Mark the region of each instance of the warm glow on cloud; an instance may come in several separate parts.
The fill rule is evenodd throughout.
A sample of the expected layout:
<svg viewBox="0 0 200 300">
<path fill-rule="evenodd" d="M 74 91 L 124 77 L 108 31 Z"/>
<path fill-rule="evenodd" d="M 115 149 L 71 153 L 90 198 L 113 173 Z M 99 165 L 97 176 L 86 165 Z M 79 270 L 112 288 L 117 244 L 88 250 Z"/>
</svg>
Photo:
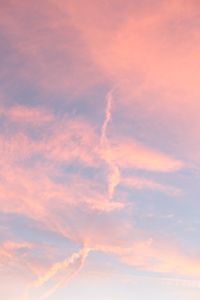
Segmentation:
<svg viewBox="0 0 200 300">
<path fill-rule="evenodd" d="M 7 0 L 0 4 L 1 71 L 0 104 L 0 276 L 2 283 L 0 290 L 0 299 L 7 300 L 109 299 L 168 299 L 199 300 L 200 259 L 199 254 L 199 206 L 200 130 L 199 111 L 200 107 L 199 66 L 200 51 L 199 4 L 196 0 L 143 1 L 131 0 L 126 1 L 118 0 L 103 1 L 91 0 L 46 0 L 40 3 Z M 168 282 L 170 288 L 165 286 L 166 298 L 162 292 L 161 281 Z M 107 295 L 107 284 L 112 294 Z M 186 291 L 187 282 L 190 287 Z"/>
</svg>

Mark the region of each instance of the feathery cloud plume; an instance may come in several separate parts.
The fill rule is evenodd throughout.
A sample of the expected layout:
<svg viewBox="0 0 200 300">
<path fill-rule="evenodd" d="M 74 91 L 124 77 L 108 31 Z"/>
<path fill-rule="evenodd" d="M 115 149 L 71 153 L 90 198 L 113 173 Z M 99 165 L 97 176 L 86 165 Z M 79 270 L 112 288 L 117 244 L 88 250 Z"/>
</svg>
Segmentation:
<svg viewBox="0 0 200 300">
<path fill-rule="evenodd" d="M 55 293 L 58 288 L 65 283 L 65 284 L 76 274 L 80 271 L 84 264 L 86 258 L 91 250 L 92 249 L 86 248 L 82 248 L 80 251 L 73 253 L 70 257 L 65 259 L 64 261 L 56 263 L 49 268 L 43 275 L 39 276 L 36 280 L 32 282 L 24 292 L 22 298 L 22 300 L 29 300 L 31 296 L 31 295 L 34 291 L 35 290 L 43 286 L 44 286 L 44 284 L 49 282 L 52 278 L 54 279 L 56 283 L 51 287 L 43 294 L 40 296 L 38 300 L 43 300 L 48 298 L 54 293 Z M 56 279 L 56 276 L 62 271 L 66 272 L 71 265 L 74 269 L 70 270 L 70 275 L 68 276 L 64 274 L 61 279 Z M 78 262 L 78 266 L 75 265 L 76 262 Z"/>
</svg>

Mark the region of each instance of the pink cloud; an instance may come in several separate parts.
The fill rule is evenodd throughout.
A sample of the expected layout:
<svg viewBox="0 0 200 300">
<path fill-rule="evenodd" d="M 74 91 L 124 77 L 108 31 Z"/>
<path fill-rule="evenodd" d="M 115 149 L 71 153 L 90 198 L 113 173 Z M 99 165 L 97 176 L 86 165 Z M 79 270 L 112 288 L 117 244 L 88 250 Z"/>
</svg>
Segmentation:
<svg viewBox="0 0 200 300">
<path fill-rule="evenodd" d="M 171 136 L 165 142 L 187 160 L 198 163 L 200 143 L 198 134 L 199 130 L 198 114 L 200 93 L 198 80 L 199 76 L 199 70 L 197 62 L 199 60 L 200 46 L 198 35 L 198 14 L 199 4 L 195 1 L 186 2 L 181 0 L 172 0 L 167 3 L 153 1 L 150 6 L 148 2 L 143 5 L 127 0 L 125 7 L 120 0 L 107 2 L 87 1 L 88 5 L 82 5 L 81 1 L 60 2 L 58 6 L 69 14 L 71 23 L 79 30 L 81 36 L 88 48 L 88 54 L 101 72 L 108 78 L 117 89 L 119 111 L 124 117 L 132 119 L 136 108 L 141 107 L 141 117 L 148 117 L 146 127 L 150 121 L 152 130 L 148 133 L 148 137 L 154 139 L 152 131 L 157 133 L 161 139 L 165 132 Z"/>
<path fill-rule="evenodd" d="M 100 1 L 70 1 L 47 1 L 38 8 L 33 1 L 19 5 L 18 1 L 4 3 L 0 12 L 2 29 L 12 53 L 7 60 L 15 63 L 13 67 L 9 62 L 3 70 L 3 77 L 9 77 L 2 89 L 12 91 L 12 81 L 17 86 L 18 81 L 32 86 L 39 91 L 38 101 L 48 106 L 49 110 L 42 106 L 32 107 L 14 104 L 19 100 L 18 95 L 9 100 L 9 105 L 1 107 L 2 126 L 0 138 L 0 207 L 0 213 L 25 216 L 37 225 L 39 230 L 47 230 L 68 239 L 75 245 L 83 248 L 79 254 L 59 262 L 52 259 L 52 267 L 43 268 L 28 257 L 26 261 L 33 273 L 38 276 L 38 288 L 55 277 L 55 285 L 43 297 L 47 297 L 65 282 L 56 277 L 60 271 L 67 270 L 69 265 L 75 261 L 78 265 L 71 273 L 76 274 L 82 267 L 88 254 L 84 250 L 100 252 L 115 256 L 120 262 L 141 270 L 162 273 L 170 273 L 187 276 L 199 276 L 199 259 L 187 256 L 183 250 L 159 242 L 143 241 L 143 235 L 150 235 L 139 230 L 130 217 L 126 198 L 116 189 L 120 184 L 126 189 L 147 189 L 156 190 L 166 193 L 170 196 L 179 194 L 179 189 L 144 178 L 134 177 L 123 177 L 123 171 L 139 171 L 169 173 L 181 171 L 189 165 L 183 161 L 184 151 L 188 153 L 188 157 L 192 157 L 194 152 L 199 154 L 199 73 L 198 64 L 200 45 L 197 30 L 193 23 L 198 6 L 197 2 L 171 1 L 167 4 L 156 1 L 143 5 L 137 1 L 127 1 L 125 6 L 122 0 Z M 101 100 L 91 99 L 98 105 L 84 107 L 82 114 L 86 111 L 87 119 L 66 114 L 59 116 L 52 112 L 50 99 L 52 94 L 58 103 L 68 102 L 77 97 L 82 102 L 87 101 L 84 93 L 103 82 L 110 91 L 107 96 L 107 105 L 105 110 Z M 178 137 L 174 146 L 174 155 L 168 155 L 166 151 L 157 151 L 154 142 L 154 120 L 159 133 L 156 139 L 162 138 L 163 144 L 168 143 L 165 135 L 168 130 Z M 150 117 L 141 121 L 150 142 L 141 142 L 133 136 L 132 129 L 133 116 L 139 106 L 141 111 L 137 114 Z M 8 264 L 8 260 L 16 257 L 16 252 L 27 245 L 10 242 L 4 244 L 1 249 L 2 263 Z M 115 123 L 111 124 L 115 112 L 117 122 L 119 117 L 125 120 L 130 130 L 130 137 L 124 137 L 115 130 Z M 90 121 L 94 109 L 105 111 L 104 119 L 100 125 L 99 119 Z M 16 264 L 25 262 L 20 256 Z M 110 125 L 113 129 L 111 135 L 107 132 Z M 134 241 L 139 234 L 139 242 Z M 47 256 L 49 250 L 43 249 Z M 14 68 L 14 76 L 10 73 Z"/>
<path fill-rule="evenodd" d="M 57 124 L 57 125 L 50 134 L 47 138 L 45 142 L 46 146 L 44 144 L 44 154 L 50 159 L 57 161 L 68 161 L 79 160 L 86 164 L 91 165 L 95 165 L 95 152 L 97 145 L 97 138 L 94 130 L 88 122 L 80 119 L 74 120 L 66 119 Z"/>
<path fill-rule="evenodd" d="M 50 94 L 55 92 L 62 96 L 64 94 L 79 95 L 84 91 L 103 80 L 101 74 L 97 74 L 96 70 L 90 62 L 90 57 L 88 57 L 86 48 L 76 29 L 71 24 L 65 14 L 57 8 L 57 5 L 51 1 L 47 1 L 41 5 L 39 10 L 35 5 L 33 0 L 28 4 L 18 5 L 18 1 L 12 3 L 9 1 L 1 5 L 1 25 L 2 31 L 12 51 L 10 59 L 15 63 L 11 65 L 7 64 L 7 69 L 3 70 L 5 75 L 9 72 L 11 76 L 7 81 L 7 85 L 12 85 L 12 81 L 19 80 L 30 82 L 38 87 L 42 92 Z M 27 16 L 27 9 L 29 12 L 29 19 Z M 60 97 L 56 97 L 58 102 Z M 20 63 L 20 69 L 18 66 Z M 14 77 L 11 74 L 11 70 Z"/>
<path fill-rule="evenodd" d="M 106 149 L 103 150 L 102 156 L 109 157 L 110 161 L 115 161 L 120 167 L 125 168 L 131 168 L 140 169 L 157 172 L 171 172 L 176 171 L 183 167 L 183 163 L 159 152 L 145 147 L 139 143 L 132 140 L 134 139 L 128 140 L 123 140 L 111 142 L 111 149 L 108 150 Z"/>
<path fill-rule="evenodd" d="M 186 255 L 176 247 L 171 247 L 166 245 L 166 243 L 163 245 L 159 243 L 157 245 L 151 241 L 141 242 L 135 244 L 132 250 L 128 253 L 124 255 L 122 253 L 122 260 L 126 263 L 134 266 L 140 268 L 150 271 L 162 273 L 169 273 L 179 275 L 191 276 L 198 277 L 199 275 L 199 270 L 200 262 L 198 258 L 193 258 Z"/>
<path fill-rule="evenodd" d="M 16 106 L 12 107 L 3 113 L 6 116 L 12 121 L 14 122 L 26 124 L 26 123 L 31 124 L 35 126 L 47 123 L 54 121 L 54 116 L 51 114 L 40 108 L 32 107 L 29 108 L 21 105 L 22 106 Z"/>
<path fill-rule="evenodd" d="M 135 176 L 130 176 L 132 177 L 127 177 L 123 178 L 121 184 L 125 186 L 130 188 L 142 190 L 145 189 L 157 190 L 158 191 L 163 192 L 170 195 L 171 196 L 176 196 L 181 195 L 181 193 L 180 189 L 164 184 L 151 180 Z"/>
<path fill-rule="evenodd" d="M 16 273 L 20 271 L 24 274 L 22 274 L 21 278 L 23 278 L 23 275 L 28 271 L 26 270 L 30 271 L 29 267 L 28 262 L 31 263 L 31 259 L 30 258 L 29 253 L 33 250 L 34 246 L 32 243 L 26 242 L 20 241 L 22 242 L 18 242 L 10 240 L 6 240 L 2 242 L 1 243 L 0 258 L 0 262 L 1 270 L 4 270 L 6 274 Z"/>
</svg>

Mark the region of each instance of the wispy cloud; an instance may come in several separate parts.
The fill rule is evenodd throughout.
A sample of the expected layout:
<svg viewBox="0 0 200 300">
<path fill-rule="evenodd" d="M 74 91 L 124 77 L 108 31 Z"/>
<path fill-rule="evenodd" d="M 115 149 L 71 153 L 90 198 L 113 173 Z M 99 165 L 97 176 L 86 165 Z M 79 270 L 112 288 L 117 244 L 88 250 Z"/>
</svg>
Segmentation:
<svg viewBox="0 0 200 300">
<path fill-rule="evenodd" d="M 118 0 L 104 1 L 53 1 L 47 0 L 38 6 L 32 1 L 21 3 L 17 1 L 2 1 L 0 12 L 0 36 L 2 40 L 0 55 L 2 59 L 0 98 L 0 218 L 1 270 L 8 272 L 10 288 L 16 281 L 23 277 L 23 285 L 29 285 L 23 299 L 31 299 L 38 291 L 40 299 L 47 299 L 85 268 L 89 268 L 85 261 L 98 260 L 100 255 L 108 257 L 109 262 L 120 268 L 136 270 L 152 275 L 165 274 L 196 280 L 199 275 L 198 245 L 195 234 L 186 232 L 176 220 L 186 218 L 189 225 L 194 223 L 192 214 L 198 212 L 198 179 L 199 159 L 200 140 L 199 135 L 199 76 L 198 61 L 200 52 L 198 11 L 200 5 L 195 1 L 170 0 L 167 4 L 161 1 L 125 1 Z M 159 224 L 152 218 L 145 219 L 142 225 L 139 220 L 141 211 L 144 216 L 153 213 Z M 172 216 L 164 225 L 162 215 Z M 136 194 L 144 200 L 140 202 L 135 200 Z"/>
</svg>

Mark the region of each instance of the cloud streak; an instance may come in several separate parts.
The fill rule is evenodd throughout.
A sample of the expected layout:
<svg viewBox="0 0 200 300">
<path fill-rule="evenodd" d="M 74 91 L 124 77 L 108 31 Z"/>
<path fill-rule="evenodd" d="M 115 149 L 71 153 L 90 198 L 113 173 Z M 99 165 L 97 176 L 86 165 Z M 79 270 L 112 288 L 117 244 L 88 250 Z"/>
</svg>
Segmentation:
<svg viewBox="0 0 200 300">
<path fill-rule="evenodd" d="M 38 300 L 42 300 L 47 299 L 53 294 L 55 293 L 57 289 L 65 283 L 65 284 L 80 271 L 84 264 L 85 260 L 88 255 L 90 251 L 90 249 L 84 248 L 77 252 L 73 253 L 70 257 L 61 262 L 56 263 L 49 268 L 44 274 L 38 277 L 35 281 L 31 283 L 27 290 L 24 292 L 24 296 L 21 298 L 24 300 L 30 300 L 29 295 L 32 291 L 41 287 L 53 278 L 54 278 L 62 271 L 66 272 L 69 268 L 71 266 L 75 265 L 71 271 L 70 269 L 70 273 L 69 276 L 63 275 L 64 278 L 60 279 L 55 279 L 56 283 L 51 287 L 43 294 L 39 296 Z M 78 267 L 74 264 L 78 261 Z"/>
<path fill-rule="evenodd" d="M 83 277 L 92 268 L 105 263 L 126 272 L 143 272 L 149 276 L 182 277 L 186 280 L 196 280 L 199 275 L 199 263 L 197 234 L 199 230 L 197 220 L 199 187 L 198 183 L 200 143 L 199 134 L 199 71 L 198 67 L 199 53 L 199 5 L 196 1 L 170 0 L 167 4 L 161 1 L 123 1 L 119 0 L 103 1 L 80 0 L 56 1 L 47 0 L 38 7 L 33 0 L 23 4 L 17 1 L 2 1 L 0 13 L 0 37 L 2 41 L 0 56 L 2 60 L 0 98 L 0 246 L 1 279 L 7 283 L 0 290 L 10 286 L 4 300 L 13 300 L 12 292 L 23 286 L 29 286 L 24 295 L 25 299 L 47 299 L 59 290 L 78 274 Z M 191 233 L 186 230 L 190 227 L 194 228 Z M 174 216 L 167 219 L 158 216 Z M 62 296 L 66 298 L 64 290 Z"/>
<path fill-rule="evenodd" d="M 105 115 L 105 119 L 102 126 L 100 144 L 101 142 L 101 153 L 103 154 L 102 158 L 104 159 L 107 164 L 109 169 L 108 174 L 108 195 L 109 199 L 112 199 L 116 188 L 117 186 L 120 182 L 120 171 L 117 165 L 112 159 L 112 151 L 109 140 L 107 136 L 107 129 L 112 117 L 113 97 L 113 91 L 110 91 L 107 95 L 107 99 Z M 108 153 L 105 156 L 104 153 Z"/>
</svg>

